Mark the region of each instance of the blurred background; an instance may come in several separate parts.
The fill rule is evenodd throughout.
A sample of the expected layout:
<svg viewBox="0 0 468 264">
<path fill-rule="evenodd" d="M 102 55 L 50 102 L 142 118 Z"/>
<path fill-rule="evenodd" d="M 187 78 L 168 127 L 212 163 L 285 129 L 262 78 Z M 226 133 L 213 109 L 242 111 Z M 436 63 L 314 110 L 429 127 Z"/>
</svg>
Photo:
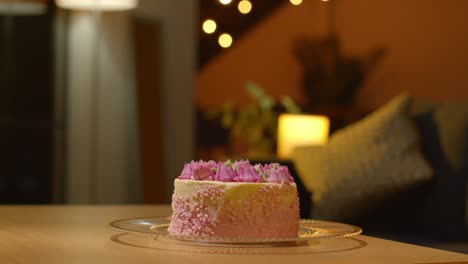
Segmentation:
<svg viewBox="0 0 468 264">
<path fill-rule="evenodd" d="M 357 120 L 404 90 L 421 99 L 439 102 L 468 99 L 468 21 L 465 16 L 468 2 L 463 0 L 382 0 L 378 1 L 366 0 L 230 0 L 141 0 L 137 1 L 111 0 L 42 1 L 38 0 L 0 0 L 0 203 L 42 204 L 57 203 L 169 203 L 174 178 L 178 176 L 185 162 L 195 159 L 224 159 L 230 157 L 276 157 L 276 116 L 284 112 L 300 112 L 327 116 L 330 121 L 330 133 Z M 268 110 L 269 115 L 259 116 L 259 108 Z"/>
</svg>

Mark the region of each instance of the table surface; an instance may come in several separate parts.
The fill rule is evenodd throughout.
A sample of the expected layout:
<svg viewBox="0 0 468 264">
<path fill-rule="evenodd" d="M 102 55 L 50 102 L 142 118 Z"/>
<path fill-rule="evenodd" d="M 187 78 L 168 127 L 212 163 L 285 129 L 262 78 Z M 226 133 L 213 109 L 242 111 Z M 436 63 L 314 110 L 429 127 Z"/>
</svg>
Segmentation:
<svg viewBox="0 0 468 264">
<path fill-rule="evenodd" d="M 279 263 L 468 263 L 468 255 L 433 249 L 360 235 L 353 238 L 323 239 L 318 244 L 301 247 L 255 249 L 249 248 L 228 248 L 204 247 L 191 246 L 189 251 L 183 250 L 184 246 L 180 247 L 171 243 L 162 242 L 165 249 L 159 247 L 140 245 L 141 241 L 148 241 L 149 237 L 138 235 L 123 235 L 106 227 L 108 222 L 119 219 L 171 215 L 169 206 L 144 205 L 118 206 L 101 205 L 103 206 L 0 206 L 0 264 L 45 263 L 204 263 L 266 263 L 270 264 Z M 192 250 L 200 247 L 202 252 Z"/>
</svg>

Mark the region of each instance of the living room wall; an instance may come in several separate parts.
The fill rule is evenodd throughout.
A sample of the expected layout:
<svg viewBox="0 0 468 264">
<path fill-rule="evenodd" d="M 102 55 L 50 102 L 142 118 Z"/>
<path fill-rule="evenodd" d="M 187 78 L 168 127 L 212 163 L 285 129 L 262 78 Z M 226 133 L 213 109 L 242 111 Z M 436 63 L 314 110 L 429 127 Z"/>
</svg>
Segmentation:
<svg viewBox="0 0 468 264">
<path fill-rule="evenodd" d="M 433 0 L 415 0 L 411 1 L 397 0 L 374 1 L 370 0 L 354 0 L 352 1 L 336 1 L 336 7 L 337 29 L 345 52 L 351 54 L 359 54 L 368 50 L 376 45 L 382 45 L 387 48 L 388 54 L 365 85 L 358 92 L 357 102 L 360 107 L 368 109 L 377 107 L 394 95 L 401 91 L 409 91 L 413 96 L 435 101 L 458 100 L 468 100 L 468 94 L 468 26 L 468 21 L 465 14 L 468 9 L 468 1 L 460 0 L 441 1 Z"/>
<path fill-rule="evenodd" d="M 346 55 L 364 55 L 376 46 L 384 46 L 388 53 L 357 93 L 357 107 L 366 110 L 373 109 L 401 91 L 409 91 L 413 96 L 436 101 L 468 99 L 468 49 L 468 20 L 464 19 L 465 12 L 468 8 L 468 1 L 459 0 L 443 1 L 431 0 L 397 1 L 389 0 L 375 1 L 369 0 L 335 1 L 336 31 Z M 305 1 L 299 6 L 293 6 L 287 2 L 240 39 L 234 41 L 234 45 L 209 63 L 199 71 L 196 80 L 196 104 L 204 109 L 218 106 L 228 98 L 239 106 L 248 102 L 248 97 L 243 90 L 244 83 L 250 80 L 255 81 L 276 97 L 287 94 L 300 102 L 304 100 L 302 92 L 301 75 L 302 68 L 292 53 L 292 41 L 299 36 L 319 37 L 326 34 L 327 5 L 331 2 L 316 1 Z"/>
<path fill-rule="evenodd" d="M 232 47 L 224 51 L 201 69 L 199 71 L 196 78 L 196 103 L 203 109 L 217 107 L 228 99 L 237 105 L 242 105 L 248 102 L 249 98 L 244 89 L 245 82 L 254 81 L 260 85 L 271 95 L 277 97 L 284 95 L 288 95 L 299 101 L 303 100 L 301 88 L 301 69 L 292 52 L 292 41 L 299 36 L 319 36 L 325 33 L 325 3 L 309 0 L 298 6 L 294 6 L 285 1 L 282 7 L 276 10 L 268 17 L 253 28 L 239 39 L 235 39 Z"/>
</svg>

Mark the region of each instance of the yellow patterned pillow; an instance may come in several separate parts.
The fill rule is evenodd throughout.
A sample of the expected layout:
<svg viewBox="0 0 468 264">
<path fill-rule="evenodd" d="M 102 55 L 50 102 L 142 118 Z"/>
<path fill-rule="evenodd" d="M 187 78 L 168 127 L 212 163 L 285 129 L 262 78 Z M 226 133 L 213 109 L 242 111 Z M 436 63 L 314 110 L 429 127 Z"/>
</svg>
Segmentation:
<svg viewBox="0 0 468 264">
<path fill-rule="evenodd" d="M 296 149 L 293 154 L 294 163 L 304 184 L 313 192 L 313 217 L 332 220 L 345 220 L 350 219 L 376 204 L 381 199 L 388 195 L 405 190 L 423 181 L 431 180 L 432 170 L 420 152 L 418 135 L 415 127 L 407 115 L 410 99 L 407 95 L 401 95 L 396 97 L 388 103 L 356 123 L 334 133 L 326 146 L 320 148 L 314 147 L 305 147 Z"/>
</svg>

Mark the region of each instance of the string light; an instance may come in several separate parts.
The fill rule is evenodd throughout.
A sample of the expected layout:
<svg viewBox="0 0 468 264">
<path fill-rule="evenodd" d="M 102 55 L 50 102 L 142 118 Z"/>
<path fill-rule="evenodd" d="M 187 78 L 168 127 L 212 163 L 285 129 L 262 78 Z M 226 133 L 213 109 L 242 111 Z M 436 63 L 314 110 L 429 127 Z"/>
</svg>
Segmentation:
<svg viewBox="0 0 468 264">
<path fill-rule="evenodd" d="M 238 7 L 239 12 L 243 14 L 249 14 L 252 9 L 252 3 L 250 1 L 246 0 L 243 0 L 239 2 Z"/>
<path fill-rule="evenodd" d="M 220 35 L 218 39 L 218 42 L 221 47 L 226 48 L 230 47 L 232 44 L 233 40 L 230 34 L 224 33 Z"/>
<path fill-rule="evenodd" d="M 202 28 L 205 33 L 210 34 L 214 33 L 216 31 L 217 25 L 215 21 L 211 19 L 208 19 L 203 22 Z"/>
</svg>

